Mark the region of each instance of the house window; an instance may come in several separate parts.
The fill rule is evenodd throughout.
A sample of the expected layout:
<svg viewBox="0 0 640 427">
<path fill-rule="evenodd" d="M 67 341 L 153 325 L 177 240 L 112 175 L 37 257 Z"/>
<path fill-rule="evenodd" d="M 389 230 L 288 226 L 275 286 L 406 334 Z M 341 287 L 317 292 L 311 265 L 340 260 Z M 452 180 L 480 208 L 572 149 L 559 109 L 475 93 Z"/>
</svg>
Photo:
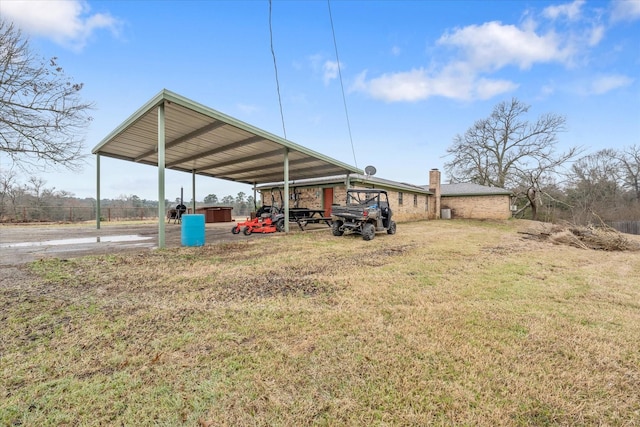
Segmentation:
<svg viewBox="0 0 640 427">
<path fill-rule="evenodd" d="M 398 192 L 398 203 L 401 207 L 403 204 L 403 194 L 402 192 Z"/>
<path fill-rule="evenodd" d="M 429 200 L 428 196 L 425 196 L 425 211 L 428 212 L 429 208 Z"/>
<path fill-rule="evenodd" d="M 414 207 L 417 207 L 418 205 L 418 196 L 415 194 L 414 193 L 413 199 L 413 203 Z"/>
</svg>

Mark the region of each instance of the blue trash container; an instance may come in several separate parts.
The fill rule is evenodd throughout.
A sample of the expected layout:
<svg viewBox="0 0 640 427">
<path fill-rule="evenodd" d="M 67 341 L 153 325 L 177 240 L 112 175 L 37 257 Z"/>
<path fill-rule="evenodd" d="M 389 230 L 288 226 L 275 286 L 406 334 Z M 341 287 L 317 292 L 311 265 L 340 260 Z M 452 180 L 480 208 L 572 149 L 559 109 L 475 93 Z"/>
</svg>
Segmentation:
<svg viewBox="0 0 640 427">
<path fill-rule="evenodd" d="M 201 214 L 183 214 L 181 220 L 181 240 L 182 246 L 203 246 L 205 242 L 205 215 Z"/>
</svg>

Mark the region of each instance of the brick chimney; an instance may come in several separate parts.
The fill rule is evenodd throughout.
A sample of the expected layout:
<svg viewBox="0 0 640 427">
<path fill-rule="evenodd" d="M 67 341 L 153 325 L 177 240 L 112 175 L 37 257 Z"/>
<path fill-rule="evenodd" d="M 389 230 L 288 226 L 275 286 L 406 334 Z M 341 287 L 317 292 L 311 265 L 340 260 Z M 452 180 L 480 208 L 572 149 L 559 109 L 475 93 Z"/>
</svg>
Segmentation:
<svg viewBox="0 0 640 427">
<path fill-rule="evenodd" d="M 434 194 L 432 197 L 432 203 L 430 203 L 430 211 L 432 218 L 436 219 L 440 219 L 441 205 L 441 175 L 440 171 L 436 168 L 429 170 L 429 190 Z"/>
</svg>

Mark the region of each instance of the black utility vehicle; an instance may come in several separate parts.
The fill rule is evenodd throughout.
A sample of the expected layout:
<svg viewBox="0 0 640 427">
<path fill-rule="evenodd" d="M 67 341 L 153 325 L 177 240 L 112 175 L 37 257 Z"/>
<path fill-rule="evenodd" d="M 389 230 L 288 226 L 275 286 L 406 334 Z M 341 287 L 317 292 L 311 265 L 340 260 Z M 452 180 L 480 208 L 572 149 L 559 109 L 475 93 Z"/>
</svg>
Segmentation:
<svg viewBox="0 0 640 427">
<path fill-rule="evenodd" d="M 395 234 L 396 230 L 396 224 L 392 219 L 392 212 L 389 205 L 388 196 L 386 190 L 374 189 L 349 189 L 347 192 L 346 206 L 332 206 L 332 232 L 334 236 L 342 236 L 345 232 L 349 232 L 361 234 L 364 240 L 372 240 L 375 236 L 376 231 L 385 231 L 389 234 Z"/>
</svg>

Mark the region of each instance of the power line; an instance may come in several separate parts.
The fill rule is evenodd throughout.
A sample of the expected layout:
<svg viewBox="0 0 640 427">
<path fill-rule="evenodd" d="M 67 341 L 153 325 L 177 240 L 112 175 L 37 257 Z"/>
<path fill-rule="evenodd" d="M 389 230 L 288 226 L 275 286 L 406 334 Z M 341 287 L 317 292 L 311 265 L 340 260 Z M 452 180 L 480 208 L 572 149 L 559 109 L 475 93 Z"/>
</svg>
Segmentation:
<svg viewBox="0 0 640 427">
<path fill-rule="evenodd" d="M 276 83 L 276 87 L 278 96 L 279 106 L 282 124 L 283 130 L 284 138 L 287 139 L 286 132 L 284 116 L 279 84 L 278 71 L 276 60 L 276 57 L 273 45 L 272 15 L 272 0 L 269 0 L 269 21 L 270 43 L 271 50 L 274 66 Z"/>
<path fill-rule="evenodd" d="M 350 123 L 345 94 L 342 76 L 337 44 L 335 33 L 330 4 L 330 0 L 327 0 L 329 15 L 333 38 L 336 57 L 337 64 L 340 83 L 347 124 L 349 136 L 350 141 L 354 160 L 354 163 L 357 169 L 357 162 L 356 155 L 352 135 Z"/>
</svg>

